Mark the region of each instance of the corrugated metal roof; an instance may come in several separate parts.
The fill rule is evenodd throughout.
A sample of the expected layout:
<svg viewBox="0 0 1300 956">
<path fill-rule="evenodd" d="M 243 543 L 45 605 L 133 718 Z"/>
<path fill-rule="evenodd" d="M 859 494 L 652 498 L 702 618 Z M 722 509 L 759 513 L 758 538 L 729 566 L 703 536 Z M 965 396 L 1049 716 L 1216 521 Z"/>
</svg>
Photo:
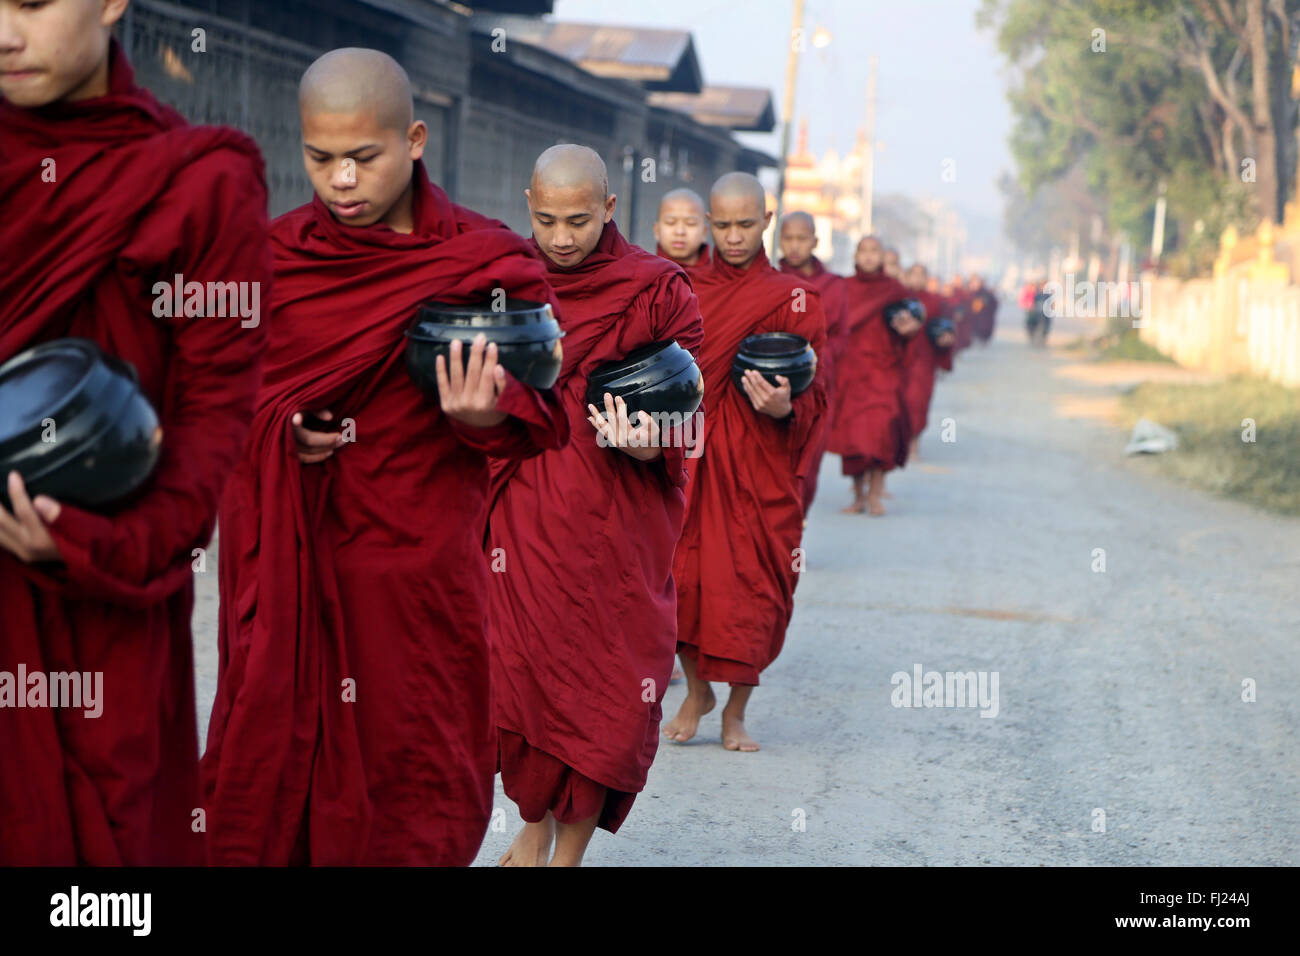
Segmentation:
<svg viewBox="0 0 1300 956">
<path fill-rule="evenodd" d="M 707 86 L 700 93 L 654 92 L 649 94 L 648 101 L 651 105 L 685 112 L 701 123 L 740 131 L 771 132 L 776 126 L 771 92 L 765 88 L 730 86 Z"/>
<path fill-rule="evenodd" d="M 507 15 L 475 14 L 475 29 L 489 31 L 496 27 L 504 28 L 506 42 L 513 40 L 541 47 L 574 63 L 595 75 L 638 82 L 648 90 L 699 92 L 704 85 L 691 34 L 687 31 L 554 21 Z"/>
</svg>

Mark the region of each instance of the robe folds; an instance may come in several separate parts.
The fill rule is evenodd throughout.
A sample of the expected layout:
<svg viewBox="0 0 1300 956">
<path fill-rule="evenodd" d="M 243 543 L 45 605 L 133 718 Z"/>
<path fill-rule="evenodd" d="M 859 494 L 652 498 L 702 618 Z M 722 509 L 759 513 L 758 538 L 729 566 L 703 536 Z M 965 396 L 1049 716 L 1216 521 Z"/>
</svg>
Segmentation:
<svg viewBox="0 0 1300 956">
<path fill-rule="evenodd" d="M 868 274 L 858 270 L 846 280 L 848 307 L 848 341 L 840 366 L 829 450 L 843 457 L 842 473 L 854 477 L 873 469 L 891 470 L 905 464 L 910 434 L 904 398 L 904 341 L 884 320 L 883 307 L 912 295 L 912 291 L 879 270 Z"/>
<path fill-rule="evenodd" d="M 799 576 L 803 510 L 802 485 L 819 450 L 827 402 L 825 374 L 820 364 L 812 385 L 793 399 L 793 414 L 782 421 L 755 411 L 748 397 L 731 380 L 731 365 L 742 340 L 752 334 L 780 331 L 802 335 L 820 357 L 827 348 L 826 323 L 819 294 L 773 268 L 761 250 L 747 269 L 735 267 L 720 257 L 694 281 L 704 319 L 704 342 L 698 359 L 704 376 L 708 423 L 703 455 L 686 463 L 691 475 L 685 528 L 673 563 L 678 592 L 678 648 L 696 661 L 698 675 L 705 680 L 757 686 L 760 673 L 779 655 L 793 608 L 793 595 Z"/>
<path fill-rule="evenodd" d="M 543 265 L 526 243 L 503 225 L 453 203 L 414 163 L 413 233 L 339 224 L 319 197 L 272 223 L 275 285 L 265 376 L 249 441 L 221 504 L 220 673 L 202 770 L 212 864 L 469 864 L 490 820 L 494 747 L 489 718 L 489 674 L 486 635 L 488 572 L 481 550 L 489 487 L 488 455 L 529 456 L 567 441 L 567 424 L 554 397 L 509 379 L 497 407 L 512 417 L 492 428 L 470 428 L 442 414 L 435 396 L 422 394 L 404 369 L 404 332 L 420 302 L 481 303 L 498 287 L 512 297 L 552 302 Z M 295 411 L 329 408 L 350 439 L 322 463 L 303 465 L 297 458 L 290 419 Z"/>
<path fill-rule="evenodd" d="M 827 381 L 828 407 L 834 407 L 836 382 L 835 367 L 845 348 L 846 336 L 847 303 L 844 278 L 828 271 L 815 255 L 810 259 L 814 270 L 812 276 L 805 276 L 782 259 L 780 265 L 782 272 L 810 282 L 820 292 L 827 326 L 827 345 L 823 361 Z M 805 513 L 810 509 L 814 499 L 820 468 L 830 437 L 830 417 L 828 414 L 823 428 L 820 451 L 813 457 L 812 466 L 804 480 L 803 499 Z"/>
<path fill-rule="evenodd" d="M 524 819 L 538 823 L 549 809 L 562 822 L 577 822 L 600 811 L 600 826 L 615 832 L 644 784 L 658 744 L 662 694 L 670 679 L 676 643 L 676 597 L 672 561 L 685 513 L 685 441 L 699 435 L 702 416 L 664 433 L 661 458 L 642 463 L 616 448 L 599 446 L 584 398 L 591 370 L 652 342 L 673 340 L 697 357 L 703 336 L 699 304 L 679 266 L 627 243 L 611 220 L 596 247 L 577 267 L 548 267 L 565 331 L 563 367 L 555 389 L 570 423 L 572 439 L 566 448 L 524 462 L 493 461 L 493 494 L 487 547 L 489 559 L 501 562 L 491 579 L 491 637 L 494 722 L 500 733 L 499 760 L 505 791 L 520 806 Z"/>
<path fill-rule="evenodd" d="M 925 328 L 907 340 L 904 349 L 904 394 L 910 434 L 915 437 L 920 435 L 926 427 L 938 368 L 952 369 L 952 347 L 940 348 L 933 344 Z M 939 295 L 913 289 L 911 295 L 920 301 L 926 310 L 927 325 L 944 315 L 945 302 Z"/>
<path fill-rule="evenodd" d="M 956 288 L 948 298 L 950 313 L 956 323 L 956 341 L 953 349 L 958 352 L 970 347 L 974 340 L 975 326 L 975 314 L 971 307 L 973 296 L 969 290 Z"/>
<path fill-rule="evenodd" d="M 134 83 L 132 69 L 115 40 L 111 45 L 108 95 L 29 111 L 0 102 L 0 340 L 0 363 L 41 342 L 67 336 L 86 338 L 131 364 L 164 429 L 161 457 L 150 480 L 126 502 L 92 513 L 66 504 L 50 529 L 64 560 L 29 566 L 0 550 L 0 672 L 99 674 L 98 717 L 83 707 L 0 707 L 0 865 L 189 865 L 203 862 L 203 835 L 192 826 L 200 800 L 191 624 L 195 554 L 210 542 L 221 489 L 238 456 L 252 415 L 268 321 L 229 315 L 155 317 L 155 282 L 234 282 L 266 303 L 270 288 L 264 165 L 253 141 L 231 129 L 193 126 Z"/>
</svg>

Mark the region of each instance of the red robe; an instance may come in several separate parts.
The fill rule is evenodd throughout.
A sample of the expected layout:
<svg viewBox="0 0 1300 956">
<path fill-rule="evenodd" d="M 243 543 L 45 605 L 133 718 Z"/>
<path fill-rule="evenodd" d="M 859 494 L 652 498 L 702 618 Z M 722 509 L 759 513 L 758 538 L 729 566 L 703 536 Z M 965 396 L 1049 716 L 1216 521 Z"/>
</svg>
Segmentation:
<svg viewBox="0 0 1300 956">
<path fill-rule="evenodd" d="M 679 265 L 687 275 L 693 279 L 698 274 L 712 268 L 711 248 L 706 244 L 700 244 L 698 258 L 695 264 L 690 266 Z M 674 261 L 667 254 L 661 245 L 656 244 L 656 255 Z"/>
<path fill-rule="evenodd" d="M 818 294 L 803 296 L 804 311 L 797 310 L 799 281 L 774 270 L 762 250 L 746 270 L 720 259 L 694 283 L 704 317 L 705 340 L 697 358 L 704 377 L 708 424 L 703 456 L 686 462 L 691 475 L 686 525 L 673 563 L 678 592 L 678 649 L 696 660 L 701 679 L 757 686 L 760 674 L 779 654 L 793 608 L 793 596 L 802 562 L 796 552 L 802 536 L 803 483 L 819 450 L 827 402 L 825 373 L 821 365 L 811 386 L 793 399 L 793 417 L 779 421 L 755 411 L 747 396 L 731 380 L 731 365 L 742 339 L 752 334 L 784 330 L 806 338 L 820 357 L 827 349 L 826 323 Z"/>
<path fill-rule="evenodd" d="M 154 318 L 154 282 L 258 282 L 263 306 L 270 296 L 264 167 L 254 142 L 231 129 L 193 126 L 133 82 L 133 73 L 116 41 L 112 43 L 108 96 L 29 111 L 0 103 L 0 263 L 0 362 L 43 341 L 65 336 L 85 337 L 132 364 L 165 429 L 161 459 L 144 490 L 113 510 L 91 513 L 65 504 L 51 529 L 64 563 L 29 567 L 0 550 L 0 672 L 101 672 L 100 717 L 87 717 L 83 708 L 0 709 L 0 864 L 169 865 L 202 863 L 203 837 L 192 814 L 200 804 L 191 627 L 195 555 L 211 538 L 220 491 L 249 429 L 267 323 L 237 316 Z"/>
<path fill-rule="evenodd" d="M 974 313 L 971 307 L 972 293 L 964 289 L 955 290 L 948 298 L 950 305 L 950 313 L 956 323 L 956 339 L 954 350 L 959 351 L 966 349 L 973 343 L 975 326 Z"/>
<path fill-rule="evenodd" d="M 500 733 L 500 765 L 505 793 L 520 806 L 523 819 L 538 823 L 549 809 L 560 822 L 574 823 L 600 812 L 599 826 L 616 831 L 645 783 L 658 743 L 662 693 L 670 677 L 676 643 L 676 595 L 671 562 L 684 519 L 686 477 L 682 428 L 667 433 L 662 458 L 641 463 L 619 450 L 598 445 L 584 399 L 591 370 L 653 341 L 672 341 L 697 354 L 703 338 L 699 304 L 680 268 L 627 243 L 610 221 L 594 251 L 576 268 L 549 267 L 549 278 L 559 300 L 565 329 L 563 370 L 556 388 L 568 417 L 574 440 L 564 449 L 526 462 L 495 462 L 488 553 L 504 561 L 504 571 L 492 575 L 491 634 L 494 721 Z"/>
<path fill-rule="evenodd" d="M 564 443 L 568 428 L 553 398 L 511 380 L 497 407 L 513 417 L 491 429 L 467 427 L 443 415 L 436 400 L 417 389 L 404 367 L 404 331 L 421 301 L 483 301 L 495 287 L 529 300 L 550 300 L 543 267 L 524 241 L 497 222 L 451 203 L 415 163 L 414 233 L 340 225 L 318 197 L 272 223 L 276 283 L 266 375 L 248 447 L 221 502 L 221 669 L 203 766 L 211 862 L 225 864 L 469 864 L 490 820 L 494 748 L 490 725 L 486 626 L 488 573 L 481 549 L 488 494 L 488 455 L 527 456 Z M 355 425 L 355 438 L 322 463 L 303 466 L 296 457 L 290 419 L 296 411 L 322 408 Z"/>
<path fill-rule="evenodd" d="M 971 304 L 973 336 L 983 344 L 987 344 L 993 334 L 996 323 L 996 314 L 998 303 L 996 295 L 986 288 L 981 288 L 973 294 Z"/>
<path fill-rule="evenodd" d="M 782 259 L 780 265 L 780 271 L 809 281 L 820 292 L 827 326 L 827 346 L 823 360 L 827 380 L 828 407 L 833 407 L 835 399 L 835 364 L 845 349 L 846 337 L 847 303 L 844 278 L 828 271 L 817 257 L 810 258 L 814 268 L 812 276 L 806 276 Z M 820 443 L 820 451 L 816 453 L 803 485 L 803 502 L 805 514 L 810 509 L 814 499 L 821 464 L 830 437 L 829 416 L 827 416 Z"/>
<path fill-rule="evenodd" d="M 940 348 L 934 345 L 925 328 L 907 340 L 904 349 L 904 396 L 911 436 L 918 436 L 925 430 L 936 377 L 936 368 L 952 369 L 952 347 Z M 942 316 L 945 310 L 945 302 L 939 295 L 913 289 L 911 296 L 921 301 L 927 313 L 927 325 Z"/>
<path fill-rule="evenodd" d="M 904 340 L 883 320 L 882 307 L 911 295 L 912 291 L 879 270 L 870 274 L 858 270 L 846 280 L 848 304 L 848 343 L 839 369 L 840 387 L 837 391 L 829 450 L 843 457 L 842 472 L 853 477 L 875 469 L 891 470 L 905 464 L 910 435 L 903 393 L 904 376 L 903 369 Z"/>
</svg>

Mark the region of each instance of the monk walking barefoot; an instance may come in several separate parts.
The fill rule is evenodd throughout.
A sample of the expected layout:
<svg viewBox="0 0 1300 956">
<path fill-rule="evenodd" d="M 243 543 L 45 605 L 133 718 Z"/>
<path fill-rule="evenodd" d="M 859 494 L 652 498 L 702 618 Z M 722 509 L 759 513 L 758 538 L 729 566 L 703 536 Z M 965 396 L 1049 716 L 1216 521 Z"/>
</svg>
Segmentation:
<svg viewBox="0 0 1300 956">
<path fill-rule="evenodd" d="M 885 473 L 905 463 L 910 438 L 903 396 L 903 354 L 905 336 L 916 333 L 919 323 L 912 329 L 901 316 L 896 327 L 884 319 L 884 307 L 908 296 L 908 289 L 883 271 L 884 250 L 878 238 L 867 236 L 860 241 L 855 254 L 855 274 L 846 280 L 848 307 L 848 342 L 838 369 L 842 386 L 838 389 L 828 450 L 842 456 L 842 473 L 853 480 L 854 500 L 848 511 L 884 516 Z"/>
<path fill-rule="evenodd" d="M 749 752 L 759 745 L 745 729 L 746 706 L 762 671 L 776 658 L 783 644 L 799 574 L 804 481 L 818 452 L 826 409 L 825 372 L 820 366 L 810 388 L 792 397 L 790 383 L 778 375 L 775 386 L 756 372 L 747 372 L 738 390 L 731 380 L 731 365 L 742 339 L 752 334 L 779 331 L 803 336 L 820 356 L 826 350 L 827 330 L 819 293 L 805 280 L 773 270 L 762 248 L 762 233 L 773 215 L 765 209 L 765 191 L 752 175 L 730 172 L 716 182 L 709 196 L 709 220 L 716 251 L 713 266 L 694 278 L 704 317 L 705 338 L 699 359 L 704 378 L 709 425 L 704 456 L 687 462 L 691 475 L 686 526 L 673 563 L 678 591 L 678 648 L 688 681 L 687 699 L 671 725 L 671 739 L 684 743 L 697 733 L 699 719 L 714 706 L 710 681 L 728 681 L 733 687 L 723 714 L 723 743 L 728 749 Z"/>
<path fill-rule="evenodd" d="M 543 819 L 537 822 L 527 822 L 515 837 L 510 847 L 498 860 L 498 865 L 505 867 L 538 867 L 548 865 L 551 858 L 551 851 L 555 839 L 556 821 L 548 810 Z"/>
<path fill-rule="evenodd" d="M 928 423 L 928 414 L 934 391 L 937 369 L 941 368 L 951 371 L 953 367 L 952 357 L 955 335 L 951 332 L 944 332 L 934 339 L 926 333 L 916 335 L 909 339 L 905 347 L 904 366 L 905 379 L 904 390 L 905 404 L 912 436 L 908 461 L 916 460 L 919 456 L 919 440 Z M 927 326 L 945 315 L 947 302 L 939 296 L 926 291 L 927 271 L 922 264 L 913 264 L 905 272 L 904 281 L 910 290 L 910 294 L 921 302 L 925 309 Z"/>
<path fill-rule="evenodd" d="M 422 158 L 429 131 L 415 116 L 410 82 L 402 67 L 380 51 L 350 48 L 329 52 L 309 66 L 298 89 L 304 163 L 316 197 L 271 224 L 275 269 L 266 372 L 249 443 L 222 501 L 220 673 L 204 761 L 209 861 L 217 864 L 469 865 L 491 822 L 495 741 L 490 722 L 487 633 L 490 572 L 481 555 L 490 481 L 488 458 L 525 458 L 566 443 L 568 423 L 553 393 L 528 388 L 507 374 L 483 336 L 436 359 L 437 397 L 418 389 L 405 368 L 406 330 L 423 302 L 478 306 L 497 296 L 552 302 L 544 268 L 521 236 L 455 203 L 429 180 Z"/>
<path fill-rule="evenodd" d="M 573 431 L 568 448 L 527 461 L 494 463 L 488 550 L 500 568 L 491 577 L 493 712 L 503 790 L 518 806 L 525 828 L 503 861 L 520 866 L 539 862 L 545 843 L 540 826 L 552 821 L 555 841 L 550 866 L 578 866 L 597 827 L 617 833 L 645 782 L 659 742 L 662 694 L 670 679 L 677 631 L 672 561 L 685 513 L 686 450 L 682 427 L 663 427 L 643 411 L 630 420 L 624 399 L 606 394 L 599 407 L 585 402 L 592 370 L 653 342 L 673 341 L 695 353 L 703 337 L 699 305 L 680 267 L 629 244 L 618 232 L 605 164 L 586 146 L 563 144 L 547 149 L 538 159 L 526 194 L 533 230 L 532 246 L 547 265 L 565 331 L 563 363 L 555 388 Z"/>
<path fill-rule="evenodd" d="M 270 286 L 264 165 L 254 141 L 230 128 L 193 125 L 134 82 L 133 70 L 112 31 L 127 9 L 127 0 L 0 1 L 0 364 L 40 344 L 67 337 L 87 339 L 131 367 L 163 428 L 160 456 L 150 479 L 127 501 L 92 511 L 29 492 L 18 473 L 0 476 L 12 508 L 0 507 L 0 668 L 36 677 L 94 671 L 94 707 L 14 707 L 11 685 L 0 708 L 0 866 L 189 866 L 203 863 L 204 845 L 193 816 L 200 799 L 191 620 L 196 560 L 211 541 L 220 494 L 249 431 L 269 323 L 259 309 Z M 242 290 L 236 310 L 192 310 L 191 298 L 161 311 L 157 283 L 169 290 L 180 274 L 191 285 Z"/>
</svg>

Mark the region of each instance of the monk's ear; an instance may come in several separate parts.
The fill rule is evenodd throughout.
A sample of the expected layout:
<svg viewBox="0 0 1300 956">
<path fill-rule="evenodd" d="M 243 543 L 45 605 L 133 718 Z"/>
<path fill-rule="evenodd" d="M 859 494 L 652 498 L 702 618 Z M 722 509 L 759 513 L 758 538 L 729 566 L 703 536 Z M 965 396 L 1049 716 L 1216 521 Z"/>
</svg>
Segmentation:
<svg viewBox="0 0 1300 956">
<path fill-rule="evenodd" d="M 764 232 L 767 228 L 771 223 L 775 212 L 771 210 L 767 210 L 764 217 Z"/>
<path fill-rule="evenodd" d="M 604 218 L 603 222 L 607 223 L 612 220 L 617 198 L 616 194 L 610 194 L 605 201 Z"/>
<path fill-rule="evenodd" d="M 428 127 L 423 121 L 416 120 L 408 129 L 406 135 L 409 157 L 413 160 L 419 160 L 422 156 L 428 141 Z"/>
<path fill-rule="evenodd" d="M 102 26 L 111 28 L 124 16 L 129 0 L 104 0 L 101 21 Z"/>
</svg>

